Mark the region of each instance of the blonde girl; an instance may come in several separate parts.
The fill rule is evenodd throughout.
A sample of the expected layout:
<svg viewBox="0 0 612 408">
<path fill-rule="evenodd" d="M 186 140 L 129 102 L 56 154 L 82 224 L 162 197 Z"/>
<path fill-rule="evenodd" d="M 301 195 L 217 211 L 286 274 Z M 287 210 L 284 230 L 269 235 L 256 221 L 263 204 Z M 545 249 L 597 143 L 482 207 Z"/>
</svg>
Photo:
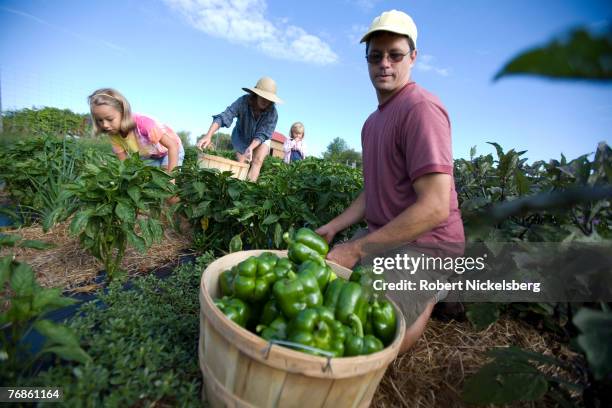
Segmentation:
<svg viewBox="0 0 612 408">
<path fill-rule="evenodd" d="M 184 151 L 180 138 L 167 126 L 159 123 L 153 119 L 144 115 L 132 113 L 129 103 L 122 94 L 112 88 L 103 88 L 95 91 L 88 97 L 95 135 L 104 134 L 109 136 L 113 151 L 120 160 L 125 160 L 130 153 L 138 152 L 142 159 L 147 160 L 148 164 L 161 167 L 170 171 L 183 163 Z"/>
<path fill-rule="evenodd" d="M 285 163 L 288 163 L 301 160 L 305 158 L 305 145 L 303 140 L 305 132 L 304 125 L 300 122 L 295 122 L 290 129 L 290 139 L 285 142 L 283 149 L 285 153 L 284 160 Z"/>
</svg>

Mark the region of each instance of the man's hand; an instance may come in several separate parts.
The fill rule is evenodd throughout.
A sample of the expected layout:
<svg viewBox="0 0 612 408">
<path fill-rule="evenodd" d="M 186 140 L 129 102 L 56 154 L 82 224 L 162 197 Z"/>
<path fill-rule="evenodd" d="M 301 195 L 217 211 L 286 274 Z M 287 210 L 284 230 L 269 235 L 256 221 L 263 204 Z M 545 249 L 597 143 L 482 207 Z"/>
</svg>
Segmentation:
<svg viewBox="0 0 612 408">
<path fill-rule="evenodd" d="M 336 231 L 332 228 L 331 228 L 329 223 L 324 225 L 316 230 L 315 231 L 318 235 L 322 236 L 328 243 L 331 243 L 333 239 L 336 234 Z"/>
<path fill-rule="evenodd" d="M 210 145 L 212 137 L 206 135 L 197 142 L 197 147 L 200 149 L 204 149 Z"/>
<path fill-rule="evenodd" d="M 352 269 L 357 262 L 361 259 L 361 255 L 357 241 L 352 241 L 336 246 L 328 253 L 327 258 L 329 260 L 343 266 L 347 268 Z"/>
</svg>

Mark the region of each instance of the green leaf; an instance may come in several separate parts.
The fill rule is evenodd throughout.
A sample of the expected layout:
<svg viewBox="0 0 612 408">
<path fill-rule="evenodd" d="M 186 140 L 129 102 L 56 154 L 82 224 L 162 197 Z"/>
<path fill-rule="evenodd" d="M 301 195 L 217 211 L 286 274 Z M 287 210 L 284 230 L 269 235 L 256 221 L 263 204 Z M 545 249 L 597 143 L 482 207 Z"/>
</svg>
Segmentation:
<svg viewBox="0 0 612 408">
<path fill-rule="evenodd" d="M 35 312 L 41 313 L 72 305 L 78 302 L 76 300 L 62 296 L 62 290 L 59 288 L 43 288 L 40 292 L 36 293 L 32 305 Z"/>
<path fill-rule="evenodd" d="M 510 61 L 495 75 L 494 80 L 510 75 L 525 74 L 542 76 L 557 79 L 604 80 L 612 80 L 612 64 L 610 59 L 612 55 L 612 30 L 608 29 L 602 36 L 596 36 L 583 29 L 576 29 L 560 38 L 555 39 L 542 47 L 537 47 L 522 53 Z"/>
<path fill-rule="evenodd" d="M 123 221 L 131 224 L 135 222 L 136 214 L 134 208 L 122 202 L 118 202 L 115 208 L 115 214 Z"/>
<path fill-rule="evenodd" d="M 137 235 L 133 232 L 129 230 L 125 230 L 128 239 L 128 243 L 137 249 L 140 253 L 145 253 L 147 249 L 147 246 L 145 240 L 141 237 Z"/>
<path fill-rule="evenodd" d="M 276 222 L 280 219 L 280 216 L 276 214 L 270 214 L 263 220 L 262 225 L 267 225 L 272 224 Z"/>
<path fill-rule="evenodd" d="M 612 313 L 599 311 L 582 307 L 576 314 L 573 319 L 574 325 L 579 328 L 582 333 L 576 339 L 579 346 L 585 352 L 587 359 L 596 379 L 601 380 L 605 378 L 612 373 Z"/>
<path fill-rule="evenodd" d="M 61 358 L 66 360 L 80 362 L 78 363 L 85 364 L 91 361 L 91 357 L 81 348 L 77 346 L 52 346 L 43 348 L 42 353 L 52 353 L 57 355 Z"/>
<path fill-rule="evenodd" d="M 78 212 L 73 219 L 70 226 L 70 233 L 73 235 L 77 235 L 81 233 L 85 227 L 89 220 L 92 214 L 92 209 L 85 209 L 87 210 L 82 210 Z"/>
<path fill-rule="evenodd" d="M 139 206 L 140 204 L 141 195 L 140 188 L 139 186 L 132 186 L 128 188 L 127 192 L 130 197 L 133 201 L 135 205 Z"/>
<path fill-rule="evenodd" d="M 496 150 L 498 158 L 500 161 L 505 155 L 503 149 L 498 143 L 494 142 L 485 142 L 494 146 Z"/>
<path fill-rule="evenodd" d="M 525 175 L 520 169 L 516 169 L 515 172 L 515 184 L 518 192 L 520 196 L 528 194 L 530 191 L 530 185 L 529 181 Z"/>
<path fill-rule="evenodd" d="M 84 166 L 84 170 L 87 172 L 92 174 L 95 175 L 99 174 L 101 171 L 101 169 L 93 164 L 89 163 L 86 163 Z"/>
<path fill-rule="evenodd" d="M 52 243 L 49 243 L 37 240 L 24 240 L 20 242 L 18 246 L 24 248 L 29 248 L 41 250 L 48 249 L 56 247 L 56 245 Z"/>
<path fill-rule="evenodd" d="M 21 240 L 21 236 L 17 235 L 9 234 L 0 234 L 0 247 L 11 247 L 15 246 L 16 243 Z"/>
<path fill-rule="evenodd" d="M 55 323 L 49 320 L 43 319 L 35 322 L 33 326 L 40 334 L 44 336 L 52 343 L 68 346 L 73 346 L 78 347 L 79 345 L 78 339 L 74 331 L 70 327 Z"/>
<path fill-rule="evenodd" d="M 192 209 L 192 214 L 191 218 L 197 218 L 207 214 L 207 211 L 211 202 L 210 200 L 206 200 L 208 201 L 203 201 L 199 203 L 196 207 Z"/>
<path fill-rule="evenodd" d="M 480 331 L 485 329 L 489 326 L 497 321 L 499 317 L 499 309 L 497 303 L 474 303 L 467 306 L 466 315 L 468 319 L 476 329 Z"/>
<path fill-rule="evenodd" d="M 466 380 L 462 392 L 462 398 L 464 402 L 475 404 L 508 404 L 515 401 L 534 401 L 539 399 L 548 391 L 548 383 L 543 374 L 530 364 L 521 361 L 511 360 L 497 360 L 484 366 L 475 374 Z"/>
<path fill-rule="evenodd" d="M 282 233 L 283 233 L 281 224 L 280 223 L 276 223 L 274 233 L 274 244 L 276 248 L 280 248 L 284 241 L 282 239 Z"/>
<path fill-rule="evenodd" d="M 149 228 L 149 224 L 148 219 L 139 219 L 138 222 L 141 231 L 141 235 L 144 240 L 145 244 L 146 247 L 150 247 L 153 241 L 151 232 Z"/>
<path fill-rule="evenodd" d="M 50 212 L 45 214 L 43 218 L 42 223 L 43 232 L 48 232 L 58 221 L 65 211 L 65 207 L 57 207 Z"/>
<path fill-rule="evenodd" d="M 194 182 L 192 185 L 197 194 L 197 198 L 201 200 L 204 196 L 205 196 L 206 186 L 204 183 L 200 182 Z"/>
<path fill-rule="evenodd" d="M 238 199 L 240 195 L 240 191 L 237 187 L 232 185 L 228 189 L 228 193 L 230 197 L 234 200 Z"/>
<path fill-rule="evenodd" d="M 30 266 L 24 263 L 18 263 L 16 267 L 13 270 L 10 283 L 13 291 L 15 292 L 16 296 L 30 296 L 34 293 L 34 289 L 36 285 L 34 272 Z"/>
<path fill-rule="evenodd" d="M 7 256 L 0 258 L 0 292 L 3 290 L 5 282 L 9 280 L 11 274 L 12 256 Z"/>
<path fill-rule="evenodd" d="M 237 221 L 242 222 L 243 222 L 252 217 L 256 215 L 255 214 L 253 211 L 247 211 L 246 213 L 241 216 L 242 217 L 237 218 Z"/>
</svg>

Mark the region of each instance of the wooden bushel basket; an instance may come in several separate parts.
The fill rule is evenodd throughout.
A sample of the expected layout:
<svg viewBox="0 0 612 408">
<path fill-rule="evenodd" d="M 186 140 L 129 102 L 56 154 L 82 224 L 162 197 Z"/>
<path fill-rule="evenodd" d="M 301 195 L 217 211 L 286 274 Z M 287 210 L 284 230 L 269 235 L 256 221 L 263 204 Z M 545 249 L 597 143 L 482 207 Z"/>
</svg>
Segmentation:
<svg viewBox="0 0 612 408">
<path fill-rule="evenodd" d="M 232 176 L 241 180 L 245 180 L 249 170 L 249 164 L 243 163 L 218 156 L 202 153 L 198 155 L 198 164 L 200 168 L 208 168 L 217 169 L 221 171 L 230 171 L 234 174 Z"/>
<path fill-rule="evenodd" d="M 223 271 L 251 256 L 257 256 L 266 250 L 253 250 L 233 253 L 218 259 L 209 265 L 202 275 L 199 296 L 201 309 L 200 314 L 200 333 L 198 350 L 199 362 L 204 381 L 202 396 L 212 407 L 297 407 L 306 404 L 310 407 L 368 407 L 388 365 L 397 357 L 405 332 L 405 322 L 400 310 L 394 305 L 397 315 L 396 338 L 388 347 L 374 354 L 354 357 L 330 358 L 314 356 L 270 343 L 229 320 L 213 303 L 213 298 L 219 297 L 218 278 Z M 329 264 L 340 278 L 348 279 L 350 270 L 330 262 Z M 286 257 L 286 251 L 270 251 L 282 257 Z"/>
</svg>

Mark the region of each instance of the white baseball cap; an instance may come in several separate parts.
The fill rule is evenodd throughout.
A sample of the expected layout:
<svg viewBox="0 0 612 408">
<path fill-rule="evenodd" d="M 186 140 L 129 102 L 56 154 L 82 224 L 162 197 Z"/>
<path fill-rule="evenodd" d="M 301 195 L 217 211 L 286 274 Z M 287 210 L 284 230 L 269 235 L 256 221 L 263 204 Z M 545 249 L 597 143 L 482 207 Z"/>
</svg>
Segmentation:
<svg viewBox="0 0 612 408">
<path fill-rule="evenodd" d="M 371 34 L 378 31 L 385 31 L 407 36 L 413 41 L 415 48 L 417 43 L 417 28 L 412 18 L 407 14 L 401 11 L 394 10 L 384 12 L 373 20 L 368 30 L 362 38 L 360 42 L 366 42 Z"/>
</svg>

